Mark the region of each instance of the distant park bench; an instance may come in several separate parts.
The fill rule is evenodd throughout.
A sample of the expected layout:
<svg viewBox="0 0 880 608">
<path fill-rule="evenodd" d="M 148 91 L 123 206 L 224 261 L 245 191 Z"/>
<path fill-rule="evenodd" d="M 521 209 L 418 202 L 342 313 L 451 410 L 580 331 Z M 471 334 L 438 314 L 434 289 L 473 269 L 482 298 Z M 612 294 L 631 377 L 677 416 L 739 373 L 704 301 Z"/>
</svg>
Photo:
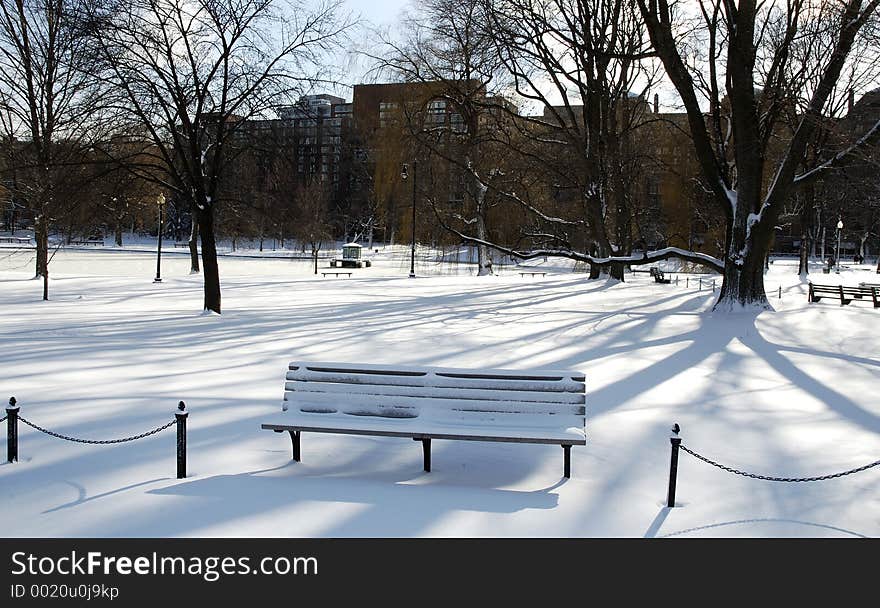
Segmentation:
<svg viewBox="0 0 880 608">
<path fill-rule="evenodd" d="M 175 242 L 174 245 L 175 248 L 187 248 L 189 247 L 189 243 L 187 242 Z"/>
<path fill-rule="evenodd" d="M 22 237 L 4 236 L 0 236 L 0 242 L 4 243 L 25 244 L 29 244 L 31 239 L 29 238 Z"/>
<path fill-rule="evenodd" d="M 660 269 L 655 267 L 650 267 L 650 274 L 654 279 L 656 283 L 668 284 L 671 283 L 671 279 L 665 278 L 664 273 Z"/>
<path fill-rule="evenodd" d="M 880 287 L 876 286 L 867 286 L 861 285 L 857 287 L 844 286 L 840 285 L 821 285 L 809 283 L 808 301 L 812 303 L 818 302 L 824 297 L 833 297 L 839 300 L 841 306 L 849 304 L 854 299 L 871 298 L 874 308 L 880 308 Z"/>
<path fill-rule="evenodd" d="M 524 271 L 518 273 L 522 276 L 527 276 L 525 275 L 533 276 L 537 275 L 546 276 L 546 272 L 542 271 Z"/>
<path fill-rule="evenodd" d="M 352 274 L 352 272 L 321 272 L 324 278 L 328 275 L 334 275 L 337 277 L 341 275 L 346 275 L 350 277 Z"/>
<path fill-rule="evenodd" d="M 294 461 L 301 461 L 301 432 L 308 432 L 403 437 L 423 442 L 424 471 L 431 471 L 431 439 L 550 444 L 560 445 L 564 450 L 564 477 L 570 477 L 570 447 L 585 444 L 585 375 L 575 371 L 528 370 L 524 371 L 464 369 L 335 363 L 313 363 L 293 362 L 288 365 L 282 413 L 261 425 L 262 429 L 290 433 Z"/>
<path fill-rule="evenodd" d="M 103 240 L 87 239 L 73 239 L 68 242 L 72 245 L 95 246 L 104 246 Z"/>
</svg>

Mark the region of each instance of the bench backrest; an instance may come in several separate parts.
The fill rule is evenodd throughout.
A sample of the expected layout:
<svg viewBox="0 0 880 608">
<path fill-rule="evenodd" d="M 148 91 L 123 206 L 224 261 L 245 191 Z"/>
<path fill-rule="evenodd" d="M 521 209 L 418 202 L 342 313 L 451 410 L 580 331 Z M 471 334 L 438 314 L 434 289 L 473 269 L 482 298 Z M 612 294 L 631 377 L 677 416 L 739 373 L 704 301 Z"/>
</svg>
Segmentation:
<svg viewBox="0 0 880 608">
<path fill-rule="evenodd" d="M 415 425 L 420 421 L 433 423 L 474 425 L 482 423 L 517 427 L 568 428 L 585 426 L 585 375 L 576 371 L 539 370 L 535 371 L 490 370 L 292 362 L 286 376 L 283 410 L 325 414 L 328 418 L 358 416 L 411 420 Z"/>
</svg>

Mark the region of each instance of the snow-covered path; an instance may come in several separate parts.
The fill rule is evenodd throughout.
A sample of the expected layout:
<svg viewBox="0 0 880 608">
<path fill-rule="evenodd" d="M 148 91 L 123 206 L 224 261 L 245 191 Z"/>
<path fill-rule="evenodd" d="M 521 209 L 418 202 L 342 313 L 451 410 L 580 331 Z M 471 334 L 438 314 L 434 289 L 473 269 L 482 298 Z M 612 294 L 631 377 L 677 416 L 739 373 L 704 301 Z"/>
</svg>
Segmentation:
<svg viewBox="0 0 880 608">
<path fill-rule="evenodd" d="M 831 302 L 810 305 L 790 265 L 775 263 L 767 287 L 784 286 L 774 313 L 725 315 L 709 313 L 713 295 L 636 276 L 625 284 L 585 280 L 584 274 L 550 274 L 546 278 L 441 276 L 410 280 L 381 265 L 340 280 L 315 278 L 281 260 L 221 260 L 224 315 L 201 313 L 201 279 L 170 265 L 163 284 L 150 283 L 148 254 L 131 254 L 131 273 L 98 271 L 110 252 L 81 252 L 82 272 L 61 266 L 52 282 L 52 302 L 39 302 L 40 286 L 24 270 L 0 270 L 0 397 L 17 396 L 25 417 L 48 428 L 80 437 L 102 439 L 135 434 L 169 421 L 178 399 L 189 404 L 189 478 L 174 480 L 174 430 L 132 443 L 109 446 L 74 445 L 22 428 L 20 442 L 21 463 L 0 466 L 0 510 L 16 515 L 12 536 L 658 536 L 674 535 L 769 536 L 879 535 L 880 527 L 880 468 L 837 480 L 811 484 L 782 484 L 738 478 L 681 455 L 677 510 L 664 509 L 671 423 L 679 422 L 686 445 L 724 463 L 755 473 L 797 476 L 830 474 L 880 459 L 880 312 L 861 302 L 843 308 Z M 572 480 L 561 479 L 562 452 L 554 446 L 435 441 L 432 474 L 422 473 L 420 446 L 410 440 L 304 434 L 302 463 L 291 463 L 288 436 L 259 430 L 260 421 L 279 409 L 286 363 L 294 359 L 469 367 L 578 369 L 586 372 L 588 445 L 572 451 Z M 876 275 L 851 270 L 846 280 L 874 280 Z"/>
</svg>

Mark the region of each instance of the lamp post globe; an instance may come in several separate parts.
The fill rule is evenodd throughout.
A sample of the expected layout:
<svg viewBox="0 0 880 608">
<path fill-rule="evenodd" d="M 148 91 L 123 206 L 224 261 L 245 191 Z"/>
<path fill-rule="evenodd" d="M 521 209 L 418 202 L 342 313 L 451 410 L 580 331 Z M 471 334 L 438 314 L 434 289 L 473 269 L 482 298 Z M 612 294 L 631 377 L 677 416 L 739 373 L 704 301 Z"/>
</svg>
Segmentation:
<svg viewBox="0 0 880 608">
<path fill-rule="evenodd" d="M 839 219 L 837 226 L 837 239 L 836 262 L 836 273 L 839 274 L 840 270 L 840 254 L 841 236 L 843 228 L 843 224 L 842 219 Z"/>
<path fill-rule="evenodd" d="M 159 217 L 158 228 L 157 263 L 156 272 L 156 276 L 153 283 L 162 283 L 161 274 L 161 255 L 162 243 L 163 221 L 163 209 L 166 202 L 164 194 L 160 192 L 157 198 L 158 213 Z"/>
<path fill-rule="evenodd" d="M 414 266 L 415 250 L 415 233 L 416 211 L 416 189 L 417 163 L 413 161 L 413 174 L 412 197 L 411 239 L 411 265 L 409 278 L 416 278 Z M 408 179 L 408 164 L 404 163 L 401 170 L 401 177 L 404 182 Z"/>
</svg>

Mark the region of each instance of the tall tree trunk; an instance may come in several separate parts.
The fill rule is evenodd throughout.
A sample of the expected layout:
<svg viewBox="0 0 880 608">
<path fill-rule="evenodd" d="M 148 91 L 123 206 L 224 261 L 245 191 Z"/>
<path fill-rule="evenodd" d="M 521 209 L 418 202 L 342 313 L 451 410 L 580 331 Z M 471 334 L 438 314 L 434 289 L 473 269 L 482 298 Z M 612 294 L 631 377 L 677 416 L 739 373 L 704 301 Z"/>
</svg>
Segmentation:
<svg viewBox="0 0 880 608">
<path fill-rule="evenodd" d="M 809 273 L 809 249 L 808 245 L 809 237 L 809 231 L 805 229 L 802 229 L 801 234 L 801 241 L 799 249 L 799 262 L 798 275 L 806 278 Z"/>
<path fill-rule="evenodd" d="M 478 276 L 486 276 L 494 274 L 493 265 L 489 249 L 484 244 L 480 243 L 477 247 L 478 255 Z M 482 220 L 478 220 L 477 233 L 479 239 L 484 240 L 485 238 L 485 227 L 481 231 Z"/>
<path fill-rule="evenodd" d="M 41 214 L 35 219 L 34 232 L 34 236 L 36 247 L 36 261 L 35 278 L 41 277 L 45 277 L 48 273 L 48 221 L 45 214 Z"/>
<path fill-rule="evenodd" d="M 744 201 L 745 197 L 741 195 L 737 207 L 737 212 L 733 224 L 727 231 L 729 235 L 722 285 L 718 299 L 712 310 L 737 311 L 749 308 L 766 310 L 771 308 L 766 296 L 764 285 L 764 269 L 772 234 L 769 234 L 768 226 L 772 226 L 774 222 L 765 217 L 763 221 L 754 223 L 748 227 L 750 205 Z"/>
<path fill-rule="evenodd" d="M 204 284 L 204 309 L 221 314 L 221 295 L 215 237 L 213 228 L 213 207 L 209 205 L 204 205 L 204 209 L 198 209 L 196 213 L 201 243 Z"/>
<path fill-rule="evenodd" d="M 199 229 L 198 221 L 196 219 L 195 215 L 193 215 L 191 223 L 191 235 L 188 243 L 189 247 L 191 262 L 191 269 L 190 274 L 196 274 L 200 273 L 200 269 L 198 249 Z"/>
<path fill-rule="evenodd" d="M 813 239 L 811 238 L 812 230 L 810 223 L 813 216 L 812 210 L 806 203 L 801 214 L 801 239 L 799 249 L 799 260 L 798 275 L 805 278 L 809 273 L 809 264 L 810 252 L 814 247 Z"/>
<path fill-rule="evenodd" d="M 813 226 L 813 219 L 815 216 L 815 189 L 811 183 L 805 188 L 803 205 L 800 213 L 801 235 L 801 240 L 799 250 L 799 262 L 798 275 L 805 278 L 809 273 L 809 257 L 811 248 L 815 249 L 811 237 Z"/>
<path fill-rule="evenodd" d="M 586 210 L 588 221 L 595 245 L 595 249 L 592 253 L 598 257 L 610 257 L 614 254 L 607 233 L 601 200 L 596 200 L 596 194 L 594 197 L 586 201 Z M 624 264 L 591 264 L 590 279 L 598 278 L 602 275 L 608 275 L 612 278 L 620 281 L 624 281 Z"/>
<path fill-rule="evenodd" d="M 119 247 L 123 247 L 123 229 L 122 218 L 117 218 L 115 226 L 115 244 Z"/>
<path fill-rule="evenodd" d="M 492 260 L 489 249 L 483 242 L 477 244 L 478 262 L 478 276 L 494 275 Z M 486 241 L 488 236 L 486 226 L 484 212 L 481 205 L 477 208 L 476 225 L 477 238 L 481 241 Z"/>
</svg>

